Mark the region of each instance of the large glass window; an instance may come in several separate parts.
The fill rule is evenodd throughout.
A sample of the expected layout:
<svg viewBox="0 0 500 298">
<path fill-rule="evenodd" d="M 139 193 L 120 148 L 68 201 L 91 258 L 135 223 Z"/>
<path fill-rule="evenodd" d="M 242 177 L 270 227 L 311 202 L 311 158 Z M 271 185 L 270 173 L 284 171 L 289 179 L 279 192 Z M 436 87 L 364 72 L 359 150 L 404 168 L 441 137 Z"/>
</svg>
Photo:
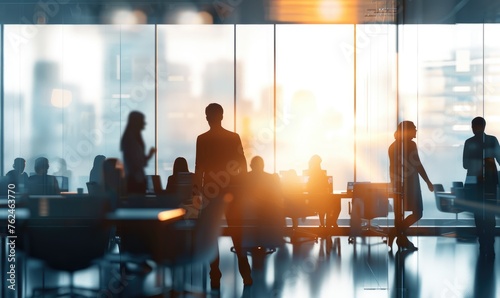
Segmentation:
<svg viewBox="0 0 500 298">
<path fill-rule="evenodd" d="M 312 155 L 317 154 L 322 158 L 322 168 L 327 170 L 327 174 L 333 176 L 334 189 L 344 189 L 348 181 L 353 181 L 353 172 L 354 156 L 353 152 L 354 140 L 354 87 L 353 83 L 354 59 L 346 54 L 346 47 L 354 45 L 354 25 L 279 25 L 276 29 L 276 82 L 277 94 L 276 103 L 277 125 L 276 129 L 277 171 L 294 169 L 299 176 L 308 166 L 308 162 Z"/>
<path fill-rule="evenodd" d="M 499 131 L 498 124 L 499 118 L 496 112 L 500 93 L 498 88 L 499 46 L 498 39 L 493 37 L 499 32 L 499 25 L 462 24 L 458 25 L 409 25 L 401 26 L 399 73 L 399 111 L 400 119 L 410 119 L 416 121 L 418 129 L 417 140 L 420 150 L 422 161 L 433 183 L 440 183 L 449 191 L 453 181 L 464 181 L 466 172 L 462 165 L 463 143 L 472 135 L 470 123 L 475 116 L 484 116 L 487 122 L 486 132 L 498 136 Z M 424 218 L 441 218 L 455 215 L 437 212 L 433 196 L 423 184 L 422 190 L 424 197 Z"/>
<path fill-rule="evenodd" d="M 182 156 L 188 161 L 190 171 L 194 172 L 196 139 L 199 134 L 203 133 L 209 129 L 205 116 L 205 107 L 210 103 L 215 102 L 221 104 L 224 109 L 223 127 L 231 131 L 235 129 L 234 116 L 234 27 L 229 25 L 210 26 L 202 25 L 165 25 L 158 27 L 158 131 L 158 154 L 159 174 L 163 177 L 162 181 L 166 182 L 168 175 L 172 175 L 172 169 L 175 158 Z"/>
<path fill-rule="evenodd" d="M 356 175 L 356 181 L 390 182 L 388 155 L 388 147 L 394 141 L 393 134 L 396 127 L 397 99 L 396 52 L 396 29 L 394 25 L 375 24 L 371 25 L 356 25 L 356 45 L 348 49 L 351 56 L 356 55 L 356 122 L 355 126 L 356 142 L 356 155 L 355 159 Z"/>
<path fill-rule="evenodd" d="M 255 155 L 260 155 L 265 160 L 265 171 L 275 172 L 275 133 L 274 80 L 274 26 L 266 25 L 237 25 L 236 30 L 236 55 L 235 59 L 236 77 L 236 129 L 241 135 L 245 153 L 248 163 Z"/>
<path fill-rule="evenodd" d="M 147 147 L 157 146 L 159 152 L 146 169 L 148 174 L 158 173 L 166 181 L 176 157 L 183 156 L 188 160 L 190 170 L 194 171 L 196 136 L 209 129 L 203 111 L 209 102 L 220 102 L 225 110 L 223 126 L 241 135 L 248 161 L 255 155 L 264 156 L 266 171 L 277 172 L 293 169 L 300 175 L 307 167 L 309 158 L 315 153 L 322 157 L 322 165 L 333 178 L 334 190 L 344 190 L 348 181 L 389 182 L 387 150 L 398 122 L 409 119 L 417 125 L 417 141 L 421 158 L 432 182 L 443 184 L 448 191 L 453 181 L 464 181 L 465 173 L 462 164 L 463 142 L 471 136 L 470 121 L 475 116 L 484 116 L 488 122 L 486 132 L 500 137 L 500 118 L 497 113 L 500 97 L 500 26 L 495 24 L 431 25 L 281 25 L 3 25 L 3 79 L 3 172 L 9 171 L 14 158 L 23 157 L 28 161 L 26 171 L 33 172 L 34 159 L 39 156 L 48 156 L 51 166 L 49 173 L 71 176 L 70 190 L 85 186 L 95 155 L 121 158 L 119 141 L 130 110 L 139 110 L 146 115 L 147 124 L 143 134 Z M 439 212 L 435 206 L 434 195 L 422 184 L 425 218 L 447 218 L 455 215 Z"/>
<path fill-rule="evenodd" d="M 63 25 L 6 25 L 4 38 L 5 69 L 4 119 L 9 128 L 5 130 L 4 158 L 8 168 L 16 156 L 27 159 L 26 173 L 34 173 L 34 160 L 40 156 L 48 157 L 50 163 L 49 174 L 68 176 L 70 190 L 85 186 L 95 156 L 101 154 L 107 157 L 121 157 L 119 141 L 130 110 L 138 110 L 144 113 L 149 124 L 143 134 L 146 144 L 154 147 L 154 85 L 147 83 L 154 65 L 154 31 L 152 26 L 136 26 L 132 27 L 83 25 L 79 26 Z M 29 30 L 29 38 L 24 38 Z"/>
</svg>

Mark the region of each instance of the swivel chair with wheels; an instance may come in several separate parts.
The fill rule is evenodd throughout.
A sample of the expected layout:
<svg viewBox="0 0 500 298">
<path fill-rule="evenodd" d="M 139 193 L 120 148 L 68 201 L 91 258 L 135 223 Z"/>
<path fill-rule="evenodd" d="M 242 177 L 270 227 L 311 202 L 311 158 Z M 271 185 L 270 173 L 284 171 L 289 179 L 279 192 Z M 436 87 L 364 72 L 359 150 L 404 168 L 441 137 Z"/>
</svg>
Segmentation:
<svg viewBox="0 0 500 298">
<path fill-rule="evenodd" d="M 351 212 L 351 218 L 350 222 L 351 228 L 350 236 L 348 242 L 350 243 L 354 243 L 355 237 L 364 235 L 369 231 L 383 237 L 388 237 L 387 233 L 380 226 L 373 224 L 372 220 L 379 217 L 383 217 L 387 218 L 389 210 L 389 204 L 388 200 L 389 196 L 389 183 L 376 183 L 362 182 L 354 184 Z"/>
</svg>

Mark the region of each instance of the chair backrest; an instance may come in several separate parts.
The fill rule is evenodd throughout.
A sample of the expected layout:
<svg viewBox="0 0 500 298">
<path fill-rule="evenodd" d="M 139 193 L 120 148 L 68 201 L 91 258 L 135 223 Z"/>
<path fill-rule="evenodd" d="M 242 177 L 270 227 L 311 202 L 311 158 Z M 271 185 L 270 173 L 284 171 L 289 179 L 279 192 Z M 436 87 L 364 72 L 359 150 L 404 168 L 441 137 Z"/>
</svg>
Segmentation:
<svg viewBox="0 0 500 298">
<path fill-rule="evenodd" d="M 177 182 L 175 194 L 179 199 L 181 204 L 192 204 L 193 194 L 193 184 L 194 174 L 189 172 L 180 172 L 178 173 L 177 174 Z"/>
<path fill-rule="evenodd" d="M 463 182 L 461 181 L 454 181 L 453 180 L 452 185 L 450 189 L 450 192 L 454 194 L 458 188 L 463 188 L 464 186 Z"/>
<path fill-rule="evenodd" d="M 69 189 L 69 178 L 65 176 L 54 176 L 58 182 L 59 187 L 60 191 L 68 191 Z"/>
<path fill-rule="evenodd" d="M 439 193 L 445 192 L 445 190 L 443 184 L 433 184 L 434 190 L 435 201 L 437 209 L 442 212 L 445 212 L 444 207 L 441 201 L 441 197 L 440 197 Z"/>
<path fill-rule="evenodd" d="M 390 183 L 368 183 L 362 182 L 360 183 L 355 183 L 353 190 L 353 200 L 361 200 L 363 204 L 363 211 L 361 215 L 360 213 L 361 218 L 368 219 L 372 219 L 378 217 L 387 217 L 388 215 L 389 205 L 388 200 L 389 196 L 389 191 Z"/>
<path fill-rule="evenodd" d="M 163 191 L 162 183 L 161 180 L 161 176 L 157 175 L 146 175 L 147 186 L 146 191 L 147 194 L 161 194 Z"/>
<path fill-rule="evenodd" d="M 443 184 L 433 184 L 434 188 L 434 192 L 436 193 L 437 192 L 444 192 L 445 190 Z"/>
<path fill-rule="evenodd" d="M 54 197 L 29 198 L 27 203 L 30 211 L 30 217 L 26 222 L 26 228 L 23 232 L 25 242 L 23 246 L 28 256 L 40 259 L 53 269 L 72 272 L 89 267 L 94 260 L 105 255 L 109 238 L 109 230 L 104 223 L 104 217 L 106 210 L 104 199 L 84 197 L 74 198 Z"/>
<path fill-rule="evenodd" d="M 101 196 L 105 194 L 104 185 L 100 184 L 99 183 L 94 181 L 91 181 L 86 183 L 88 194 L 91 196 Z"/>
</svg>

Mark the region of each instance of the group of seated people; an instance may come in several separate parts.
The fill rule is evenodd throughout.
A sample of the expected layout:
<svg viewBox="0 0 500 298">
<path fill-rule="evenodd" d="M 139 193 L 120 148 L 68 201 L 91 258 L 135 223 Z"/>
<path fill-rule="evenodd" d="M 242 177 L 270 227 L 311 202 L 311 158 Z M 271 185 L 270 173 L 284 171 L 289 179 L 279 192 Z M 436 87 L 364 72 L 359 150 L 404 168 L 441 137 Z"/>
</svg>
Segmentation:
<svg viewBox="0 0 500 298">
<path fill-rule="evenodd" d="M 2 179 L 2 184 L 15 184 L 17 193 L 22 193 L 38 195 L 56 195 L 62 192 L 56 176 L 48 174 L 49 166 L 49 160 L 44 157 L 36 158 L 34 167 L 35 173 L 30 176 L 25 172 L 26 160 L 19 157 L 14 160 L 13 168 Z M 123 170 L 123 165 L 119 159 L 106 157 L 98 154 L 94 159 L 93 167 L 90 172 L 88 186 L 90 194 L 90 187 L 96 192 L 106 193 L 113 192 L 119 197 L 127 194 Z M 309 161 L 309 168 L 303 172 L 308 178 L 304 191 L 313 194 L 332 193 L 325 170 L 321 169 L 321 158 L 315 154 Z M 246 180 L 252 180 L 251 185 L 264 185 L 271 190 L 281 191 L 282 187 L 289 188 L 285 185 L 280 185 L 280 177 L 275 174 L 265 178 L 261 178 L 264 172 L 263 167 L 264 160 L 259 156 L 255 156 L 251 163 L 252 171 L 248 173 Z M 176 194 L 180 179 L 194 179 L 194 173 L 189 171 L 187 160 L 181 156 L 174 160 L 172 175 L 168 177 L 166 188 L 160 194 Z M 336 227 L 336 221 L 338 210 L 317 211 L 321 227 Z M 186 201 L 180 203 L 192 205 L 198 203 L 191 200 L 197 195 L 196 186 L 192 184 L 192 196 Z M 249 187 L 254 197 L 259 197 L 255 192 L 257 188 Z M 263 183 L 264 179 L 272 179 L 267 183 Z M 265 193 L 261 186 L 260 192 Z M 262 198 L 268 202 L 269 198 Z"/>
<path fill-rule="evenodd" d="M 16 193 L 24 193 L 40 195 L 51 195 L 60 194 L 61 190 L 58 182 L 55 176 L 51 175 L 48 175 L 49 163 L 48 159 L 44 157 L 40 157 L 35 160 L 35 167 L 34 165 L 35 174 L 28 177 L 27 173 L 25 171 L 26 161 L 22 158 L 17 158 L 14 160 L 13 169 L 8 172 L 2 179 L 2 183 L 7 185 L 11 184 L 15 185 L 15 189 Z"/>
</svg>

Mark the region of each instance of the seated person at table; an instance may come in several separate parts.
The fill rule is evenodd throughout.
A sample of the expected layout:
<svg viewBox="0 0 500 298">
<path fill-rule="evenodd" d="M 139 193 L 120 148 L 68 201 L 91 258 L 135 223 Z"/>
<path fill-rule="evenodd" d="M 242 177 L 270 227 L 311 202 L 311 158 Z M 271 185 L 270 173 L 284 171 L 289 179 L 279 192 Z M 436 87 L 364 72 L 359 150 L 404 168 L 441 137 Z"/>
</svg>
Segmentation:
<svg viewBox="0 0 500 298">
<path fill-rule="evenodd" d="M 26 172 L 24 172 L 26 161 L 22 158 L 17 157 L 14 161 L 13 168 L 14 169 L 9 171 L 6 175 L 8 185 L 9 184 L 14 184 L 16 187 L 15 191 L 18 192 L 24 192 L 24 191 L 27 186 L 28 180 L 28 176 Z"/>
<path fill-rule="evenodd" d="M 28 193 L 36 195 L 53 195 L 60 194 L 59 186 L 57 180 L 54 176 L 47 174 L 49 167 L 49 162 L 47 158 L 43 157 L 40 157 L 35 160 L 35 165 L 34 169 L 36 174 L 29 177 L 28 180 Z"/>
<path fill-rule="evenodd" d="M 104 186 L 104 171 L 103 166 L 106 159 L 105 155 L 98 155 L 94 157 L 93 166 L 90 171 L 89 177 L 89 181 L 87 182 L 87 186 L 89 195 L 97 195 L 105 193 Z"/>
<path fill-rule="evenodd" d="M 283 228 L 285 223 L 283 195 L 279 177 L 277 174 L 271 174 L 264 171 L 264 160 L 259 156 L 255 156 L 250 162 L 251 171 L 246 174 L 245 179 L 245 196 L 251 200 L 246 206 L 250 207 L 247 211 L 252 213 L 258 220 L 260 225 L 265 227 L 276 228 L 274 227 Z"/>
<path fill-rule="evenodd" d="M 126 196 L 127 193 L 126 188 L 125 174 L 122 162 L 116 158 L 106 158 L 103 163 L 103 177 L 104 191 L 106 195 L 111 201 L 111 208 L 114 208 L 118 206 L 122 197 Z"/>
<path fill-rule="evenodd" d="M 180 173 L 187 173 L 192 175 L 194 174 L 189 171 L 187 160 L 183 157 L 177 157 L 174 162 L 173 167 L 173 174 L 169 176 L 167 181 L 166 190 L 164 190 L 168 193 L 175 193 L 177 190 L 177 186 L 179 182 L 178 180 Z"/>
<path fill-rule="evenodd" d="M 92 168 L 89 175 L 89 182 L 94 182 L 98 185 L 102 185 L 104 184 L 103 165 L 106 158 L 104 155 L 96 155 L 94 159 Z"/>
<path fill-rule="evenodd" d="M 320 156 L 314 154 L 309 161 L 309 166 L 308 170 L 304 171 L 305 175 L 309 177 L 307 182 L 306 189 L 309 194 L 318 195 L 319 197 L 322 195 L 331 193 L 331 188 L 328 179 L 326 171 L 321 168 L 321 164 L 322 160 Z M 328 210 L 331 208 L 323 208 L 321 202 L 318 203 L 319 208 L 318 212 L 320 227 L 325 227 L 325 214 L 326 216 L 326 226 L 330 227 L 332 226 L 336 227 L 336 223 L 333 214 L 333 210 Z"/>
</svg>

